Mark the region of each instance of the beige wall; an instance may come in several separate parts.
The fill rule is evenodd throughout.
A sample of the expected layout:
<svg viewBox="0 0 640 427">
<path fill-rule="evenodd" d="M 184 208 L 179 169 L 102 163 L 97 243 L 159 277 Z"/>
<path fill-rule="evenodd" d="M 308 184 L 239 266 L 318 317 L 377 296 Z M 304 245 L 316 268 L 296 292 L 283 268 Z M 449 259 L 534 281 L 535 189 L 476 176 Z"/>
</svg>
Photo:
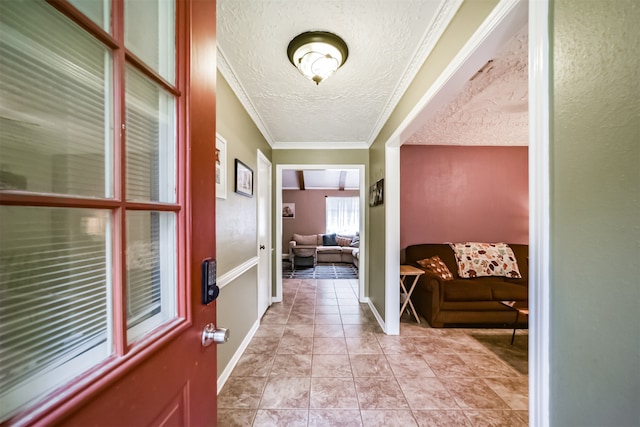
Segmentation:
<svg viewBox="0 0 640 427">
<path fill-rule="evenodd" d="M 498 2 L 497 0 L 475 0 L 464 2 L 438 43 L 419 71 L 416 77 L 383 127 L 371 148 L 369 162 L 370 170 L 368 186 L 385 176 L 385 144 L 401 123 L 460 50 L 492 10 Z M 369 209 L 366 220 L 368 233 L 368 247 L 369 285 L 369 295 L 378 312 L 384 317 L 385 307 L 385 217 L 384 204 Z"/>
<path fill-rule="evenodd" d="M 267 158 L 271 158 L 272 150 L 255 125 L 223 77 L 217 73 L 217 131 L 227 142 L 227 199 L 216 199 L 216 226 L 218 278 L 231 270 L 256 256 L 257 229 L 256 224 L 257 197 L 250 198 L 234 193 L 234 171 L 235 159 L 239 159 L 254 171 L 254 193 L 256 189 L 257 169 L 257 149 L 261 150 Z M 222 373 L 257 319 L 257 267 L 253 267 L 222 289 L 217 302 L 217 325 L 230 329 L 231 337 L 228 343 L 218 347 L 218 376 Z"/>
<path fill-rule="evenodd" d="M 636 0 L 556 0 L 551 2 L 552 19 L 553 109 L 551 115 L 551 197 L 550 374 L 550 417 L 552 426 L 637 426 L 640 422 L 640 324 L 637 313 L 640 302 L 640 88 L 638 77 L 640 36 L 640 7 Z"/>
<path fill-rule="evenodd" d="M 289 164 L 332 165 L 368 165 L 368 150 L 364 149 L 359 149 L 347 150 L 343 149 L 337 150 L 333 149 L 323 150 L 282 150 L 278 149 L 273 151 L 273 157 L 274 171 L 276 165 Z"/>
<path fill-rule="evenodd" d="M 295 203 L 295 218 L 287 218 L 282 220 L 282 249 L 283 253 L 287 253 L 289 243 L 294 233 L 301 234 L 322 234 L 326 232 L 326 220 L 325 197 L 360 197 L 360 190 L 346 190 L 342 191 L 336 190 L 283 190 L 282 195 L 282 199 L 283 203 Z"/>
</svg>

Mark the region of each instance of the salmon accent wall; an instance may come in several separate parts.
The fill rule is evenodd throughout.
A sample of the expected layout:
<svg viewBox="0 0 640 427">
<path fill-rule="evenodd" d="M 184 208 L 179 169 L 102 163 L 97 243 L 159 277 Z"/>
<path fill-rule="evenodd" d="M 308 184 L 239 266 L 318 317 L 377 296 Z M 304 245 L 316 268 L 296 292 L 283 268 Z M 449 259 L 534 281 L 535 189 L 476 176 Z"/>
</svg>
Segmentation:
<svg viewBox="0 0 640 427">
<path fill-rule="evenodd" d="M 424 146 L 406 145 L 401 148 L 401 192 L 400 196 L 401 210 L 401 249 L 413 244 L 474 241 L 528 244 L 528 147 Z"/>
<path fill-rule="evenodd" d="M 320 234 L 325 233 L 326 224 L 325 201 L 325 196 L 336 197 L 359 197 L 359 190 L 346 190 L 342 191 L 336 190 L 283 190 L 282 197 L 283 203 L 295 203 L 295 219 L 282 219 L 283 223 L 282 228 L 282 244 L 283 252 L 288 252 L 289 244 L 293 233 L 301 234 L 305 235 L 310 234 Z"/>
</svg>

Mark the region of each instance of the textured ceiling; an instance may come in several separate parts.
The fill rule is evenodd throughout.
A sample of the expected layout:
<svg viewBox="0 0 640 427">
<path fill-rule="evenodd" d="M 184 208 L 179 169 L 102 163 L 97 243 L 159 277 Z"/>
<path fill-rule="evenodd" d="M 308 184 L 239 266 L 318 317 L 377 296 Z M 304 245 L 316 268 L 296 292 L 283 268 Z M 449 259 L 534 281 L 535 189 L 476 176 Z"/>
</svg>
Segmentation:
<svg viewBox="0 0 640 427">
<path fill-rule="evenodd" d="M 366 148 L 371 144 L 460 5 L 463 0 L 321 0 L 311 1 L 289 0 L 218 0 L 217 23 L 218 67 L 268 142 L 275 148 L 317 148 L 320 142 L 324 148 Z M 332 32 L 342 37 L 349 47 L 349 59 L 333 76 L 318 86 L 303 77 L 288 60 L 286 50 L 288 43 L 298 34 L 312 29 Z"/>
<path fill-rule="evenodd" d="M 528 62 L 527 58 L 528 46 L 527 27 L 523 27 L 514 37 L 509 40 L 494 59 L 488 63 L 468 82 L 454 100 L 425 123 L 406 143 L 418 145 L 507 145 L 524 146 L 528 145 Z"/>
</svg>

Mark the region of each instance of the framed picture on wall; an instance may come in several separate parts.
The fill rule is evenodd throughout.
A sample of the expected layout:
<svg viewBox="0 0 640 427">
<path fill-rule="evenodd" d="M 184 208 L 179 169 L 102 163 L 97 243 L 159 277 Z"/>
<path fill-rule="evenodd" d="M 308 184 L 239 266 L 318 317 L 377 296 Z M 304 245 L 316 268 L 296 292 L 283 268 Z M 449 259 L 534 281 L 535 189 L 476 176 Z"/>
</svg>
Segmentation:
<svg viewBox="0 0 640 427">
<path fill-rule="evenodd" d="M 282 206 L 282 217 L 285 219 L 295 219 L 295 203 L 283 203 Z"/>
<path fill-rule="evenodd" d="M 384 179 L 382 179 L 373 184 L 370 188 L 369 201 L 369 205 L 372 207 L 377 206 L 383 204 L 384 198 L 383 200 L 384 184 Z"/>
<path fill-rule="evenodd" d="M 253 193 L 253 170 L 241 161 L 235 158 L 235 192 L 243 196 L 252 197 Z"/>
<path fill-rule="evenodd" d="M 216 191 L 216 197 L 222 199 L 227 199 L 227 157 L 226 140 L 216 133 L 215 169 Z"/>
</svg>

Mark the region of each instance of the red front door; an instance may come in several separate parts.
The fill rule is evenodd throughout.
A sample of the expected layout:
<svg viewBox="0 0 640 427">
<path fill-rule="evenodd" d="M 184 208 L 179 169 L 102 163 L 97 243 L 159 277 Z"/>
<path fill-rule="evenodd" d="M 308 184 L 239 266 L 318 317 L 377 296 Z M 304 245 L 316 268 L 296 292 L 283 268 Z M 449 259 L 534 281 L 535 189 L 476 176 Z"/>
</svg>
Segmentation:
<svg viewBox="0 0 640 427">
<path fill-rule="evenodd" d="M 178 100 L 176 126 L 180 147 L 176 160 L 179 194 L 175 207 L 146 203 L 114 202 L 110 199 L 82 200 L 63 197 L 45 197 L 16 191 L 0 192 L 1 207 L 26 206 L 52 206 L 56 209 L 72 210 L 84 204 L 112 215 L 117 243 L 119 210 L 163 215 L 163 209 L 179 218 L 178 237 L 176 244 L 178 280 L 182 284 L 175 297 L 179 315 L 157 330 L 166 330 L 167 334 L 152 334 L 142 346 L 130 345 L 116 334 L 113 355 L 104 363 L 86 371 L 83 376 L 73 378 L 66 387 L 49 394 L 37 404 L 25 405 L 0 424 L 89 426 L 215 426 L 217 413 L 216 344 L 205 347 L 200 342 L 205 325 L 216 322 L 216 302 L 203 306 L 201 299 L 202 260 L 215 257 L 215 144 L 216 0 L 176 0 L 176 79 L 185 83 L 177 89 L 165 89 Z M 113 295 L 114 329 L 127 330 L 127 304 L 118 302 L 128 301 L 128 288 L 115 286 Z M 65 2 L 50 0 L 51 4 L 95 34 L 100 34 L 93 23 Z M 116 46 L 113 56 L 116 70 L 129 62 L 144 62 L 118 51 Z M 115 251 L 111 275 L 125 277 L 118 255 Z M 124 4 L 121 0 L 113 0 L 114 14 L 122 16 Z M 115 107 L 116 126 L 120 119 L 120 107 Z M 115 195 L 118 199 L 118 181 L 116 177 Z M 93 223 L 83 223 L 83 227 L 90 228 Z"/>
<path fill-rule="evenodd" d="M 216 1 L 190 1 L 188 22 L 190 26 L 189 59 L 186 67 L 190 77 L 187 112 L 187 160 L 179 166 L 186 168 L 190 184 L 187 207 L 190 213 L 188 220 L 187 263 L 190 271 L 189 288 L 192 324 L 176 338 L 145 358 L 140 364 L 127 371 L 122 378 L 76 408 L 71 408 L 70 416 L 62 421 L 63 426 L 216 426 L 217 394 L 216 344 L 204 348 L 201 342 L 202 331 L 208 323 L 216 323 L 216 301 L 205 306 L 201 302 L 201 260 L 215 257 L 215 133 L 215 39 Z"/>
</svg>

